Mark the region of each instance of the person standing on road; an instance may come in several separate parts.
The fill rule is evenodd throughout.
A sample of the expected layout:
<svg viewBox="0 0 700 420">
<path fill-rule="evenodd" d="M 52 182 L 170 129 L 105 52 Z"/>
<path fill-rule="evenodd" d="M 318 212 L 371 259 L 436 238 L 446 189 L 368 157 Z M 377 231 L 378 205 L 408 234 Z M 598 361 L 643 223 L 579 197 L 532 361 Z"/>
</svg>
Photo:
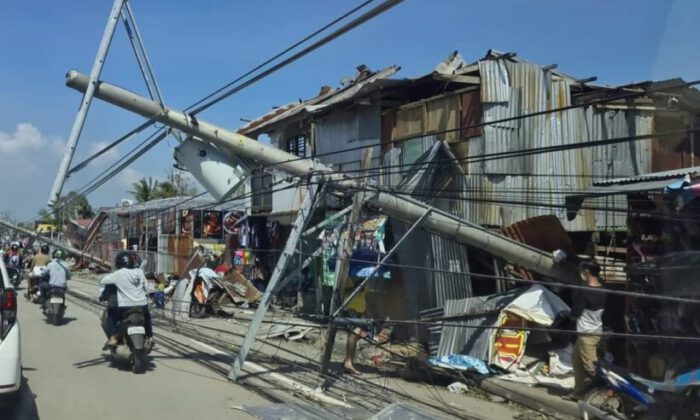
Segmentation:
<svg viewBox="0 0 700 420">
<path fill-rule="evenodd" d="M 597 348 L 600 342 L 603 329 L 602 318 L 606 302 L 606 293 L 601 291 L 577 289 L 573 293 L 573 310 L 571 315 L 576 321 L 576 329 L 578 336 L 572 354 L 572 361 L 575 380 L 575 385 L 571 397 L 575 399 L 581 399 L 591 384 L 595 373 L 597 358 Z M 594 261 L 584 261 L 579 264 L 579 272 L 582 280 L 589 288 L 602 288 L 603 286 L 600 280 L 600 265 Z"/>
</svg>

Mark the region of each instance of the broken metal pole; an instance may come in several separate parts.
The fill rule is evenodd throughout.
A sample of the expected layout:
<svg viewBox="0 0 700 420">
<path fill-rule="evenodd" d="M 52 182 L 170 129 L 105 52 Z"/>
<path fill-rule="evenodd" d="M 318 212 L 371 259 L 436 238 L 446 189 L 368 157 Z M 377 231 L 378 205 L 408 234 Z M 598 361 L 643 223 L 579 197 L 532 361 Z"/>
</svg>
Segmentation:
<svg viewBox="0 0 700 420">
<path fill-rule="evenodd" d="M 144 44 L 138 27 L 136 23 L 135 18 L 128 1 L 126 0 L 121 12 L 123 23 L 131 44 L 143 77 L 151 98 L 162 104 L 163 98 Z"/>
<path fill-rule="evenodd" d="M 276 288 L 296 250 L 297 245 L 314 209 L 315 204 L 318 200 L 318 193 L 320 189 L 315 183 L 310 183 L 303 203 L 297 214 L 292 230 L 273 272 L 247 332 L 235 359 L 232 364 L 228 374 L 228 378 L 233 381 L 237 380 L 240 374 L 248 353 L 252 345 L 256 338 L 257 332 L 262 322 L 266 312 L 272 300 L 273 292 Z"/>
<path fill-rule="evenodd" d="M 350 260 L 355 241 L 355 230 L 364 204 L 365 194 L 364 190 L 354 193 L 347 229 L 347 235 L 341 235 L 338 242 L 335 275 L 335 280 L 332 291 L 329 309 L 329 314 L 335 313 L 336 302 L 342 303 L 345 283 L 349 274 Z M 337 330 L 337 326 L 331 321 L 328 327 L 324 351 L 321 361 L 320 371 L 321 375 L 320 389 L 328 389 L 328 382 L 326 378 L 330 366 Z M 371 161 L 372 149 L 365 149 L 363 155 L 362 164 L 363 174 L 367 174 Z"/>
<path fill-rule="evenodd" d="M 361 185 L 348 177 L 332 173 L 331 169 L 310 159 L 300 159 L 294 155 L 186 114 L 169 108 L 116 86 L 103 82 L 98 82 L 94 96 L 110 103 L 148 118 L 153 118 L 160 122 L 238 154 L 254 159 L 263 164 L 272 165 L 279 171 L 298 176 L 307 176 L 315 171 L 318 175 L 327 172 L 323 177 L 332 187 L 347 189 L 357 188 Z M 548 277 L 556 278 L 561 276 L 561 268 L 555 264 L 552 256 L 548 253 L 487 230 L 477 225 L 469 223 L 442 211 L 434 210 L 426 219 L 423 224 L 424 229 L 431 232 L 495 255 L 521 267 Z M 377 191 L 368 193 L 367 201 L 380 208 L 389 216 L 397 218 L 408 223 L 412 223 L 419 219 L 428 208 L 427 204 L 391 193 Z M 84 92 L 89 84 L 89 77 L 72 70 L 67 75 L 66 84 L 70 87 Z"/>
<path fill-rule="evenodd" d="M 68 170 L 74 155 L 76 146 L 84 125 L 91 102 L 110 46 L 121 11 L 126 0 L 114 0 L 111 12 L 104 32 L 102 38 L 86 87 L 67 142 L 65 151 L 55 180 L 48 201 L 48 206 L 53 206 L 57 201 L 63 188 Z"/>
</svg>

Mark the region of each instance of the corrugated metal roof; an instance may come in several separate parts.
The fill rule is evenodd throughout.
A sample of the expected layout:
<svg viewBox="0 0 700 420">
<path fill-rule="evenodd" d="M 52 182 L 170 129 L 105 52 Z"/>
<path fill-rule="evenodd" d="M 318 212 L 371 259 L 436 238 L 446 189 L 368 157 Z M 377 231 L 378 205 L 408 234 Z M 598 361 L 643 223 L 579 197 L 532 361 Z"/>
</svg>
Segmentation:
<svg viewBox="0 0 700 420">
<path fill-rule="evenodd" d="M 649 181 L 669 179 L 677 178 L 681 178 L 687 175 L 691 175 L 692 176 L 700 174 L 700 166 L 696 166 L 694 167 L 684 168 L 673 170 L 658 172 L 644 174 L 635 176 L 618 178 L 594 182 L 594 186 L 603 186 L 638 183 Z"/>
<path fill-rule="evenodd" d="M 579 212 L 584 200 L 589 200 L 591 206 L 596 207 L 603 205 L 620 209 L 627 208 L 626 194 L 638 192 L 653 191 L 661 190 L 671 183 L 684 178 L 683 173 L 678 175 L 665 177 L 661 179 L 648 178 L 633 182 L 628 182 L 616 184 L 608 184 L 592 186 L 583 192 L 578 194 L 573 194 L 565 196 L 565 203 L 567 215 L 570 219 L 576 216 Z M 623 218 L 626 213 L 619 212 Z M 612 217 L 615 217 L 615 213 L 611 212 Z"/>
<path fill-rule="evenodd" d="M 274 125 L 293 118 L 298 117 L 304 114 L 317 112 L 328 109 L 332 106 L 363 96 L 380 89 L 387 87 L 393 87 L 402 83 L 409 83 L 408 81 L 394 80 L 387 80 L 401 68 L 397 66 L 390 66 L 370 76 L 363 80 L 358 81 L 338 89 L 331 90 L 327 93 L 305 101 L 288 105 L 281 109 L 277 109 L 254 120 L 237 131 L 242 134 L 248 134 L 261 133 L 271 129 Z"/>
<path fill-rule="evenodd" d="M 168 198 L 148 201 L 148 202 L 134 204 L 129 206 L 104 209 L 101 210 L 108 214 L 123 214 L 148 211 L 156 211 L 174 208 L 184 209 L 197 208 L 202 208 L 206 207 L 209 210 L 217 210 L 242 209 L 242 204 L 236 200 L 226 202 L 219 204 L 213 199 L 206 197 L 197 197 L 197 198 L 182 196 Z"/>
</svg>

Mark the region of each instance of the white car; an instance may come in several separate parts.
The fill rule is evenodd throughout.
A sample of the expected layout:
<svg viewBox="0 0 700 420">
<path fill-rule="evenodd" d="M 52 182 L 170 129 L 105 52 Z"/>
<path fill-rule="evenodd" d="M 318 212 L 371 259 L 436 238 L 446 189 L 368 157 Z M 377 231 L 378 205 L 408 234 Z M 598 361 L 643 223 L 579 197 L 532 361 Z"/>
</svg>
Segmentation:
<svg viewBox="0 0 700 420">
<path fill-rule="evenodd" d="M 4 260 L 4 254 L 0 251 L 0 273 L 1 277 L 0 286 L 0 399 L 11 399 L 17 395 L 21 385 L 22 376 L 21 359 L 20 326 L 17 317 L 17 295 L 11 281 L 12 276 L 21 275 L 17 270 L 6 267 Z"/>
</svg>

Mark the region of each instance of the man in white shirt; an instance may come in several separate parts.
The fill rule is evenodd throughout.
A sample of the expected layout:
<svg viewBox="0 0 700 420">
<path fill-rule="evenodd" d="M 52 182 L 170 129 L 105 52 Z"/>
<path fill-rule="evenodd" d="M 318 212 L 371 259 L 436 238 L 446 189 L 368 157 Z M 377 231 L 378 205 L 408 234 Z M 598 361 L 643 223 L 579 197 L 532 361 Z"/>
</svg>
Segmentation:
<svg viewBox="0 0 700 420">
<path fill-rule="evenodd" d="M 48 284 L 44 283 L 40 284 L 41 290 L 41 295 L 47 299 L 50 295 L 50 290 L 53 288 L 67 289 L 67 282 L 71 277 L 71 272 L 64 260 L 66 254 L 60 249 L 56 249 L 53 254 L 53 258 L 46 267 L 49 274 L 49 280 Z"/>
<path fill-rule="evenodd" d="M 151 318 L 148 308 L 148 301 L 145 276 L 140 267 L 140 258 L 134 251 L 121 251 L 115 259 L 115 267 L 117 270 L 103 277 L 99 284 L 108 291 L 110 286 L 116 287 L 117 304 L 117 308 L 109 308 L 107 315 L 107 333 L 109 337 L 108 346 L 116 346 L 118 342 L 116 335 L 117 327 L 125 308 L 130 308 L 139 307 L 144 310 L 146 334 L 147 338 L 151 339 L 153 334 Z M 103 294 L 103 299 L 107 300 L 108 297 Z"/>
</svg>

